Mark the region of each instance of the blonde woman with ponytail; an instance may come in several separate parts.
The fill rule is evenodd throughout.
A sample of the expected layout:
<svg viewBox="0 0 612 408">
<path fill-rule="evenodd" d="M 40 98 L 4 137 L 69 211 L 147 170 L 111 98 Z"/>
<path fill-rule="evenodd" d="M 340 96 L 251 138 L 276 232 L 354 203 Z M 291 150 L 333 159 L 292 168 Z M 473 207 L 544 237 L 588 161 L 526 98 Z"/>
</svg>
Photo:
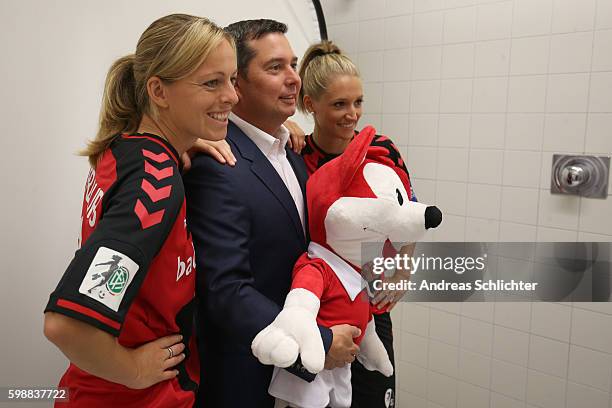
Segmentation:
<svg viewBox="0 0 612 408">
<path fill-rule="evenodd" d="M 225 138 L 229 112 L 238 99 L 233 86 L 236 73 L 236 55 L 233 39 L 208 19 L 175 13 L 156 20 L 144 31 L 137 44 L 135 53 L 118 59 L 112 66 L 106 79 L 98 133 L 81 154 L 88 157 L 92 168 L 87 179 L 82 212 L 81 245 L 50 298 L 45 310 L 44 333 L 71 361 L 58 386 L 69 388 L 67 406 L 84 407 L 193 407 L 199 380 L 199 364 L 192 327 L 195 285 L 195 258 L 191 236 L 185 218 L 185 200 L 179 165 L 180 156 L 199 138 L 215 141 Z"/>
<path fill-rule="evenodd" d="M 304 147 L 301 152 L 310 175 L 325 163 L 342 154 L 357 133 L 357 125 L 362 115 L 364 99 L 361 79 L 357 67 L 332 41 L 324 41 L 313 45 L 306 51 L 300 65 L 299 74 L 302 80 L 302 86 L 298 103 L 298 110 L 313 116 L 314 122 L 313 134 L 306 135 Z M 395 376 L 387 377 L 376 371 L 368 371 L 356 360 L 351 364 L 352 408 L 388 408 L 394 406 L 395 394 Z M 383 342 L 394 366 L 393 339 L 390 311 L 404 293 L 400 291 L 379 291 L 372 302 L 377 308 L 374 316 L 377 333 Z M 408 174 L 407 169 L 398 150 L 387 136 L 377 135 L 371 143 L 385 149 L 395 165 Z M 393 276 L 385 279 L 390 281 L 410 278 L 409 271 L 397 271 Z M 410 243 L 402 247 L 399 252 L 411 256 L 414 250 L 414 244 Z M 414 192 L 410 191 L 411 200 L 416 201 Z"/>
</svg>

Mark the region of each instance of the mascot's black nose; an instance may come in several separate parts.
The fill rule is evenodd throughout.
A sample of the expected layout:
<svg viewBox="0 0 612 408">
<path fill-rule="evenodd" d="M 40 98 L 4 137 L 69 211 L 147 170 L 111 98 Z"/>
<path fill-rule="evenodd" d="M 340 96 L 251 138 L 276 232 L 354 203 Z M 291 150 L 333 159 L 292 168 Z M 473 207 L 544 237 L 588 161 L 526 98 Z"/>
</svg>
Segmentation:
<svg viewBox="0 0 612 408">
<path fill-rule="evenodd" d="M 442 214 L 440 210 L 435 206 L 428 206 L 425 211 L 425 229 L 435 228 L 441 223 L 442 219 Z"/>
</svg>

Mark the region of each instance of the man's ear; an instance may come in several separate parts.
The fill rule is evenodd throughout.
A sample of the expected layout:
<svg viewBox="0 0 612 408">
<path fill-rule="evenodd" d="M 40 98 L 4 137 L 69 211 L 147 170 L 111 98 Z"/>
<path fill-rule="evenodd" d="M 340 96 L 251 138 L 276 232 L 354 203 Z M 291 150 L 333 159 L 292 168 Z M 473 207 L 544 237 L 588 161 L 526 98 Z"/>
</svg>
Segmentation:
<svg viewBox="0 0 612 408">
<path fill-rule="evenodd" d="M 167 88 L 163 81 L 157 76 L 151 76 L 147 81 L 147 92 L 150 100 L 153 105 L 158 108 L 168 108 L 168 101 Z"/>
<path fill-rule="evenodd" d="M 242 100 L 241 89 L 241 85 L 244 80 L 245 82 L 245 79 L 239 74 L 238 74 L 235 81 L 234 88 L 240 102 L 241 98 Z"/>
</svg>

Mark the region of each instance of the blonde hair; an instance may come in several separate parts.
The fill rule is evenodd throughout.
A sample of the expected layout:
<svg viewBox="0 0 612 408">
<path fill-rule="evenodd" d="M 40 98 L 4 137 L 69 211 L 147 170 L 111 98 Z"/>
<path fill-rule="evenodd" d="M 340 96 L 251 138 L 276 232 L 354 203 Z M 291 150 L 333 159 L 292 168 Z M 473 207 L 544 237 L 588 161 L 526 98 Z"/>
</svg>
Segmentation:
<svg viewBox="0 0 612 408">
<path fill-rule="evenodd" d="M 306 108 L 303 101 L 304 96 L 307 95 L 316 100 L 325 92 L 330 81 L 337 75 L 347 75 L 359 77 L 359 71 L 353 62 L 345 55 L 341 51 L 337 46 L 330 41 L 325 40 L 309 47 L 305 53 L 301 62 L 299 71 L 299 75 L 302 81 L 302 86 L 298 100 L 298 109 L 302 112 L 306 113 Z"/>
<path fill-rule="evenodd" d="M 176 81 L 193 73 L 206 59 L 212 50 L 216 48 L 225 39 L 235 48 L 233 38 L 221 28 L 206 18 L 182 14 L 173 14 L 155 20 L 142 34 L 137 44 L 135 53 L 119 58 L 111 67 L 106 78 L 99 120 L 99 129 L 95 137 L 80 154 L 89 157 L 90 165 L 95 168 L 100 157 L 119 133 L 136 131 L 144 113 L 156 117 L 157 111 L 150 103 L 147 90 L 147 82 L 151 77 L 156 76 L 165 81 Z"/>
</svg>

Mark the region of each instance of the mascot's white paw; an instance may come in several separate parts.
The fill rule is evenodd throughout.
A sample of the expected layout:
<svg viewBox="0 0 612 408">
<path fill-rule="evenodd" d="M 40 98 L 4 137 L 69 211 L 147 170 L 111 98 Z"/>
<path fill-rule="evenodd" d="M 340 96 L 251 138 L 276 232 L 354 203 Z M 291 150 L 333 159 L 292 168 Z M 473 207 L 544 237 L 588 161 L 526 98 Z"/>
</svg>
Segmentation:
<svg viewBox="0 0 612 408">
<path fill-rule="evenodd" d="M 272 323 L 257 334 L 251 345 L 252 352 L 262 364 L 273 365 L 284 368 L 293 364 L 297 358 L 299 353 L 303 365 L 308 371 L 315 374 L 321 371 L 324 366 L 325 354 L 321 337 L 316 321 L 320 301 L 313 293 L 305 289 L 298 288 L 291 291 L 288 295 L 283 309 Z"/>
<path fill-rule="evenodd" d="M 374 319 L 372 319 L 368 324 L 364 336 L 360 345 L 360 352 L 357 357 L 360 363 L 367 369 L 371 371 L 379 371 L 388 378 L 392 375 L 394 370 L 386 350 L 382 342 L 376 333 Z"/>
<path fill-rule="evenodd" d="M 370 371 L 378 371 L 387 377 L 393 376 L 393 367 L 385 351 L 385 357 L 381 359 L 370 359 L 360 353 L 357 357 L 358 361 L 367 369 Z"/>
<path fill-rule="evenodd" d="M 273 365 L 283 368 L 290 366 L 297 359 L 299 352 L 299 345 L 292 337 L 279 328 L 272 325 L 269 325 L 256 336 L 253 341 L 251 346 L 253 354 L 262 364 Z"/>
</svg>

